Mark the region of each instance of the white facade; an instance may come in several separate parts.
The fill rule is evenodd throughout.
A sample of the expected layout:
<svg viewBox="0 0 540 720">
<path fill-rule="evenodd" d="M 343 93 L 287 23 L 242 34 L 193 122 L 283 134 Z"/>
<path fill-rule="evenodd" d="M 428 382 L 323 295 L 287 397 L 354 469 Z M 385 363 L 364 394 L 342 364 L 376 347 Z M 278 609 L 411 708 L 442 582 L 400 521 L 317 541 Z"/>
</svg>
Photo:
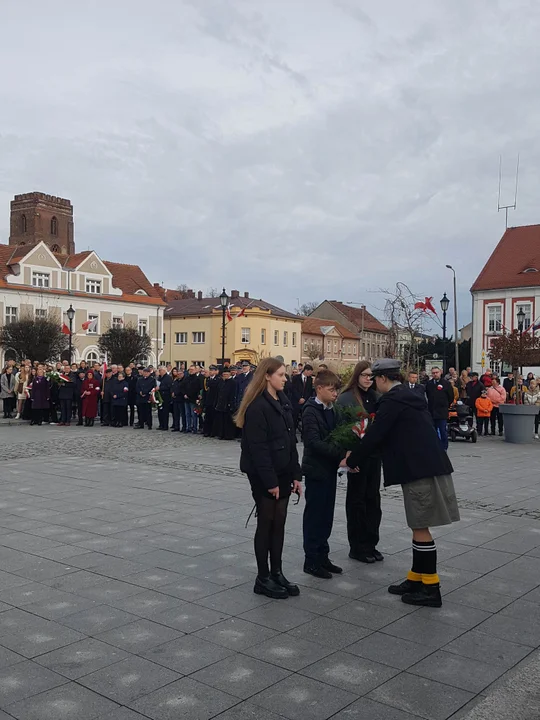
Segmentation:
<svg viewBox="0 0 540 720">
<path fill-rule="evenodd" d="M 473 291 L 471 365 L 472 369 L 481 372 L 483 367 L 489 367 L 500 372 L 502 369 L 492 362 L 489 356 L 489 350 L 492 339 L 501 334 L 503 330 L 510 332 L 518 328 L 517 315 L 521 307 L 525 314 L 524 330 L 528 329 L 530 325 L 537 324 L 540 320 L 540 287 L 525 287 L 502 289 Z"/>
</svg>

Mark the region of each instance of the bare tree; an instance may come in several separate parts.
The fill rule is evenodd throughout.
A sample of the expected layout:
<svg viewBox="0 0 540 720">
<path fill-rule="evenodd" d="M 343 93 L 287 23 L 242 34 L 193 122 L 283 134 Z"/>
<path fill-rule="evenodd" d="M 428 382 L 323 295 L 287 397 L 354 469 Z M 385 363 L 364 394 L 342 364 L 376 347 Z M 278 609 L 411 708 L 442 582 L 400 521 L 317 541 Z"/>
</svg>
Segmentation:
<svg viewBox="0 0 540 720">
<path fill-rule="evenodd" d="M 206 297 L 212 298 L 216 298 L 219 297 L 220 293 L 218 289 L 214 287 L 212 287 L 206 290 Z"/>
<path fill-rule="evenodd" d="M 67 348 L 69 343 L 68 336 L 64 334 L 57 320 L 50 318 L 34 318 L 29 316 L 3 326 L 0 330 L 0 345 L 6 349 L 11 349 L 15 354 L 17 360 L 31 359 L 44 362 L 57 360 Z"/>
<path fill-rule="evenodd" d="M 421 299 L 404 283 L 398 282 L 394 290 L 382 290 L 386 298 L 384 312 L 388 322 L 389 330 L 387 353 L 389 357 L 400 358 L 406 367 L 411 368 L 416 366 L 418 361 L 418 338 L 422 331 L 426 313 L 421 309 L 415 308 L 415 304 Z M 403 347 L 400 351 L 400 343 Z"/>
<path fill-rule="evenodd" d="M 311 302 L 304 303 L 298 307 L 297 311 L 297 315 L 302 316 L 310 316 L 317 307 L 321 303 L 313 301 L 309 301 Z"/>
</svg>

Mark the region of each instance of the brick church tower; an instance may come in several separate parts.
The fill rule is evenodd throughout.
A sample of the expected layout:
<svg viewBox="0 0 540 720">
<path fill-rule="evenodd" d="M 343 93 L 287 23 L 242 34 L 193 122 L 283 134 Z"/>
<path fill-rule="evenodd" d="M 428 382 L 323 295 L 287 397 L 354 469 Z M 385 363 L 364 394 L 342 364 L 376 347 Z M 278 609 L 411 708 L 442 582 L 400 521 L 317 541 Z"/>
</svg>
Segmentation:
<svg viewBox="0 0 540 720">
<path fill-rule="evenodd" d="M 74 236 L 73 207 L 69 200 L 37 192 L 16 195 L 11 203 L 11 215 L 9 245 L 34 245 L 42 241 L 46 243 L 54 253 L 67 254 L 75 254 Z"/>
</svg>

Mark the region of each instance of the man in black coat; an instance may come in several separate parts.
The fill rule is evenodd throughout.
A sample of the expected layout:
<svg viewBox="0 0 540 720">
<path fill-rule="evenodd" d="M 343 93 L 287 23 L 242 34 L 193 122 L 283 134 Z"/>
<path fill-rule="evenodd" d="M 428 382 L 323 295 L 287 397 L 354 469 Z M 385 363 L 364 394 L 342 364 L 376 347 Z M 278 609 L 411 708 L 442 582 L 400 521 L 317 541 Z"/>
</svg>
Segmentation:
<svg viewBox="0 0 540 720">
<path fill-rule="evenodd" d="M 313 382 L 313 367 L 307 363 L 303 369 L 302 373 L 293 377 L 291 381 L 291 396 L 295 426 L 296 427 L 302 412 L 304 404 L 314 395 Z"/>
<path fill-rule="evenodd" d="M 158 409 L 159 429 L 161 430 L 168 431 L 170 407 L 172 398 L 172 385 L 173 381 L 171 376 L 167 372 L 166 367 L 162 366 L 159 369 L 158 374 L 159 392 L 162 399 L 162 406 Z"/>
<path fill-rule="evenodd" d="M 478 425 L 478 421 L 476 405 L 476 400 L 481 396 L 482 392 L 485 388 L 484 384 L 479 379 L 479 374 L 476 372 L 471 372 L 470 376 L 471 380 L 466 386 L 467 398 L 467 403 L 471 411 L 476 418 L 477 430 L 479 430 Z"/>
<path fill-rule="evenodd" d="M 239 406 L 243 398 L 246 389 L 248 385 L 251 381 L 253 377 L 253 373 L 251 370 L 251 364 L 247 361 L 243 361 L 241 366 L 243 371 L 237 375 L 235 379 L 237 391 L 236 402 L 237 406 Z"/>
<path fill-rule="evenodd" d="M 442 446 L 444 450 L 448 450 L 448 441 L 447 424 L 450 405 L 454 402 L 454 395 L 452 385 L 442 377 L 442 372 L 440 368 L 434 367 L 431 372 L 432 377 L 428 382 L 426 386 L 426 393 L 429 412 L 430 412 Z"/>
<path fill-rule="evenodd" d="M 426 387 L 422 384 L 418 382 L 418 373 L 414 371 L 410 371 L 408 374 L 408 378 L 406 384 L 409 388 L 409 389 L 423 397 L 427 404 Z"/>
<path fill-rule="evenodd" d="M 188 370 L 188 374 L 184 383 L 184 393 L 186 417 L 187 432 L 197 433 L 198 423 L 198 417 L 195 411 L 198 399 L 202 389 L 202 378 L 199 373 L 198 369 L 196 365 L 191 365 Z"/>
<path fill-rule="evenodd" d="M 138 377 L 136 386 L 137 398 L 138 425 L 136 427 L 143 430 L 146 424 L 148 429 L 152 429 L 152 408 L 150 403 L 152 390 L 156 387 L 156 380 L 151 374 L 152 370 L 148 367 L 143 370 L 141 375 Z"/>
<path fill-rule="evenodd" d="M 204 415 L 203 432 L 205 437 L 210 437 L 213 433 L 213 428 L 215 416 L 215 410 L 219 392 L 219 384 L 220 382 L 218 369 L 216 365 L 209 366 L 209 376 L 205 380 L 204 407 Z"/>
<path fill-rule="evenodd" d="M 105 378 L 103 384 L 101 395 L 102 400 L 101 405 L 101 426 L 109 426 L 111 423 L 111 401 L 112 403 L 111 389 L 113 374 L 112 368 L 108 368 L 105 373 Z"/>
<path fill-rule="evenodd" d="M 514 378 L 514 373 L 509 371 L 508 376 L 504 378 L 503 383 L 503 387 L 507 394 L 507 398 L 509 398 L 510 394 L 511 391 L 514 386 L 515 381 Z"/>
</svg>

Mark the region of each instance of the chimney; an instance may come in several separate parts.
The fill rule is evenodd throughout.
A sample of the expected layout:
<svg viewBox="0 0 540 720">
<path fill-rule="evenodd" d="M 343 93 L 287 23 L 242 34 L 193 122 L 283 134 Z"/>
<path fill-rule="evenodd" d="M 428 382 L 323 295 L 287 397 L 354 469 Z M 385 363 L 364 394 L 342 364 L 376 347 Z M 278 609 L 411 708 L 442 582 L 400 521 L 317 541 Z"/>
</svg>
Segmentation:
<svg viewBox="0 0 540 720">
<path fill-rule="evenodd" d="M 238 290 L 232 290 L 231 293 L 231 299 L 238 299 L 240 296 L 240 294 Z"/>
<path fill-rule="evenodd" d="M 200 301 L 202 300 L 203 296 L 203 295 L 202 291 L 198 291 L 197 295 L 197 299 Z"/>
<path fill-rule="evenodd" d="M 188 290 L 186 294 L 185 293 L 186 299 L 195 299 L 195 294 L 193 290 L 189 289 Z"/>
<path fill-rule="evenodd" d="M 244 292 L 244 298 L 249 299 L 249 292 Z"/>
</svg>

